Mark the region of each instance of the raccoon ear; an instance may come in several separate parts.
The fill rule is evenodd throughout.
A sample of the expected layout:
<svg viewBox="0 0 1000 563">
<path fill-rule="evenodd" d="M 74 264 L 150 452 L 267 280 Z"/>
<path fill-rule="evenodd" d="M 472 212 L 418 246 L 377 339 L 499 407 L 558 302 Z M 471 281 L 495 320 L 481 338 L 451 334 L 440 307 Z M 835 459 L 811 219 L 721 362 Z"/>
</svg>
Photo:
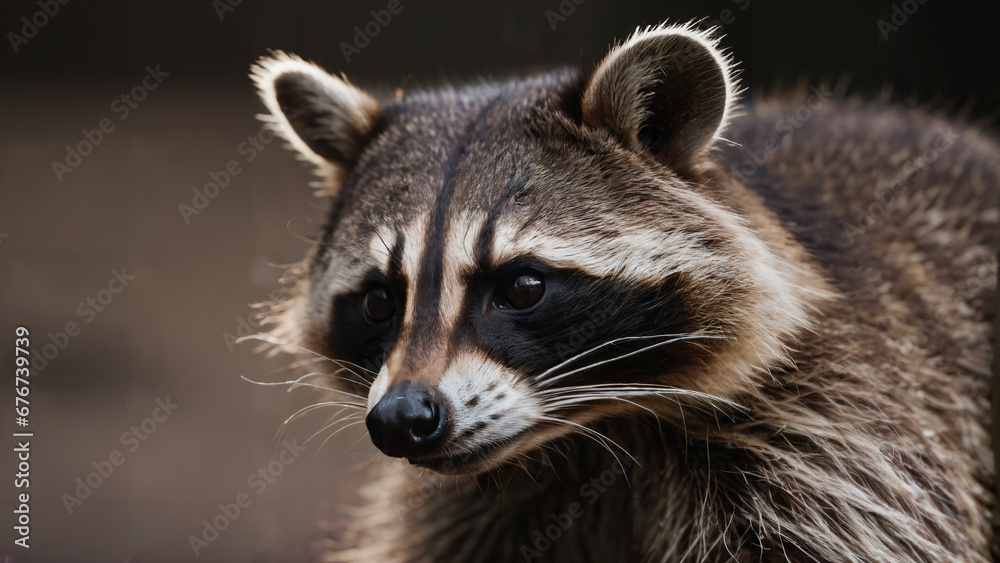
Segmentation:
<svg viewBox="0 0 1000 563">
<path fill-rule="evenodd" d="M 589 126 L 609 130 L 634 150 L 651 152 L 659 161 L 683 170 L 708 148 L 727 124 L 735 98 L 735 81 L 731 73 L 731 60 L 720 52 L 715 38 L 688 25 L 669 27 L 663 25 L 636 31 L 625 43 L 613 48 L 594 70 L 583 90 L 581 106 L 583 122 Z"/>
<path fill-rule="evenodd" d="M 303 157 L 322 167 L 332 168 L 333 172 L 341 172 L 350 166 L 359 155 L 361 147 L 373 129 L 380 112 L 379 102 L 343 79 L 332 76 L 320 67 L 279 51 L 261 59 L 252 68 L 251 76 L 271 116 L 263 116 Z"/>
</svg>

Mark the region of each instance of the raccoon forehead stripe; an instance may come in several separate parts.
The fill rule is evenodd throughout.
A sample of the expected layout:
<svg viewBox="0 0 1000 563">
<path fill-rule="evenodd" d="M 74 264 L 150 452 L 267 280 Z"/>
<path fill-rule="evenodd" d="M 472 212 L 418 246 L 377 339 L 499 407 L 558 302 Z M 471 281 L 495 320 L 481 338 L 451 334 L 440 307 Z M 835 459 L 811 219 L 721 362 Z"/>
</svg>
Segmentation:
<svg viewBox="0 0 1000 563">
<path fill-rule="evenodd" d="M 418 269 L 424 262 L 424 257 L 409 251 L 404 254 L 403 272 L 410 279 L 416 279 L 417 283 L 409 283 L 400 339 L 404 349 L 389 357 L 393 374 L 409 359 L 421 364 L 428 353 L 447 354 L 449 343 L 443 335 L 451 334 L 463 311 L 466 291 L 464 275 L 473 265 L 475 245 L 481 233 L 475 228 L 480 218 L 470 219 L 466 217 L 450 227 L 446 240 L 441 244 L 442 252 L 437 290 L 436 308 L 429 308 L 427 300 L 420 300 L 427 295 L 418 286 L 421 280 L 427 283 L 427 273 Z M 411 228 L 415 235 L 426 234 L 427 229 L 422 226 Z"/>
<path fill-rule="evenodd" d="M 492 99 L 472 117 L 442 166 L 442 185 L 428 223 L 418 276 L 414 285 L 416 289 L 413 299 L 418 321 L 421 325 L 408 344 L 408 354 L 419 357 L 422 349 L 427 343 L 424 337 L 435 333 L 440 321 L 437 314 L 445 297 L 453 299 L 454 295 L 444 295 L 445 256 L 448 251 L 446 247 L 453 220 L 452 216 L 452 205 L 455 194 L 458 171 L 486 118 L 501 99 L 498 95 Z"/>
</svg>

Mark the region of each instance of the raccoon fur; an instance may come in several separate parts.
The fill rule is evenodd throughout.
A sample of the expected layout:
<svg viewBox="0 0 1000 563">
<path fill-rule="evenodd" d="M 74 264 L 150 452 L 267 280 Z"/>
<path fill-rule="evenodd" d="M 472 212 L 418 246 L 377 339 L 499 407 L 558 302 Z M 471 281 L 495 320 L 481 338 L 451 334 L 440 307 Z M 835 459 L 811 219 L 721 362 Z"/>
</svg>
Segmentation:
<svg viewBox="0 0 1000 563">
<path fill-rule="evenodd" d="M 322 561 L 437 562 L 449 561 L 670 562 L 734 561 L 825 562 L 986 562 L 990 559 L 993 466 L 988 429 L 992 322 L 995 303 L 1000 147 L 977 130 L 917 110 L 853 103 L 820 86 L 742 104 L 732 61 L 712 34 L 686 25 L 640 29 L 593 66 L 503 82 L 376 97 L 298 57 L 277 52 L 252 70 L 272 126 L 323 175 L 329 218 L 284 304 L 272 314 L 271 342 L 301 347 L 320 357 L 331 408 L 347 408 L 352 421 L 364 420 L 377 453 L 361 502 L 322 544 Z"/>
</svg>

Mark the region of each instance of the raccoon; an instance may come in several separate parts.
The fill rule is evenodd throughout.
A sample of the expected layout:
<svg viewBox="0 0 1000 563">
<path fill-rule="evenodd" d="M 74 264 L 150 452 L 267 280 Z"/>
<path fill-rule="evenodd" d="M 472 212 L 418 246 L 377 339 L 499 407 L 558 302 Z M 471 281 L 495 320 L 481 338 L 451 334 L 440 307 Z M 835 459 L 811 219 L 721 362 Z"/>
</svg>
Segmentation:
<svg viewBox="0 0 1000 563">
<path fill-rule="evenodd" d="M 743 103 L 733 63 L 714 33 L 688 24 L 641 28 L 594 65 L 508 81 L 376 97 L 296 56 L 276 52 L 258 62 L 252 73 L 273 128 L 322 175 L 329 218 L 282 306 L 272 313 L 269 341 L 310 351 L 323 363 L 333 398 L 321 405 L 351 409 L 381 453 L 366 476 L 365 500 L 322 543 L 322 561 L 440 562 L 444 561 L 685 562 L 717 561 L 986 562 L 990 558 L 993 468 L 989 439 L 990 334 L 995 302 L 1000 147 L 982 133 L 923 111 L 848 101 L 821 86 Z"/>
</svg>

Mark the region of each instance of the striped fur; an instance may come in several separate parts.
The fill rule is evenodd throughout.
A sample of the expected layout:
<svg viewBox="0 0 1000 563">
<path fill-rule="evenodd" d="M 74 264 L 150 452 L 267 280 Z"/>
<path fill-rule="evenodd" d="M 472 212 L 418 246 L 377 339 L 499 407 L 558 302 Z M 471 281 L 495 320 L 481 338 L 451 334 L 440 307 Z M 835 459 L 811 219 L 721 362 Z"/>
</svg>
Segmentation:
<svg viewBox="0 0 1000 563">
<path fill-rule="evenodd" d="M 452 408 L 452 433 L 435 457 L 414 461 L 432 472 L 376 462 L 365 502 L 324 545 L 323 561 L 988 561 L 992 472 L 986 428 L 990 324 L 995 303 L 1000 148 L 975 130 L 916 111 L 845 103 L 801 91 L 741 108 L 731 62 L 713 37 L 688 26 L 639 29 L 592 70 L 557 72 L 501 84 L 413 93 L 380 101 L 296 58 L 281 55 L 258 64 L 255 76 L 275 127 L 323 170 L 333 197 L 329 221 L 286 304 L 272 315 L 275 338 L 348 363 L 329 384 L 365 397 L 355 407 L 364 413 L 400 381 L 421 382 L 441 392 Z M 546 294 L 535 310 L 513 313 L 490 306 L 499 283 L 525 268 L 545 276 Z M 391 289 L 398 311 L 386 328 L 365 324 L 360 307 L 372 283 Z M 289 85 L 285 104 L 278 104 L 275 83 Z"/>
</svg>

